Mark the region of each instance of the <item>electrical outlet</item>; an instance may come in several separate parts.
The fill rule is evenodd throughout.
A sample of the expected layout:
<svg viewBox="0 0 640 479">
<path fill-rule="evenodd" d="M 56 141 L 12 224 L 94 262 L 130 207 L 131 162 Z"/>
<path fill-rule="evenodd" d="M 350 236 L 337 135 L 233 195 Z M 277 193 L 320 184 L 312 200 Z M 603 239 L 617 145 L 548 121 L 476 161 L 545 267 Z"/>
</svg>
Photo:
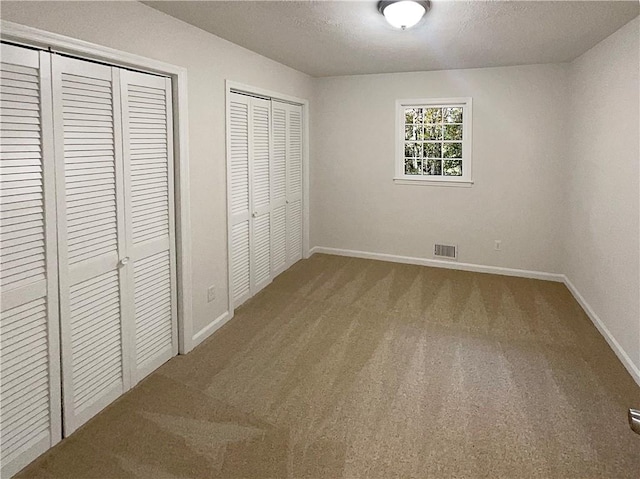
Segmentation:
<svg viewBox="0 0 640 479">
<path fill-rule="evenodd" d="M 494 245 L 494 249 L 497 251 L 501 251 L 501 240 L 495 240 Z"/>
<path fill-rule="evenodd" d="M 208 302 L 210 302 L 214 301 L 216 297 L 215 286 L 213 285 L 208 288 L 207 293 L 208 298 Z"/>
</svg>

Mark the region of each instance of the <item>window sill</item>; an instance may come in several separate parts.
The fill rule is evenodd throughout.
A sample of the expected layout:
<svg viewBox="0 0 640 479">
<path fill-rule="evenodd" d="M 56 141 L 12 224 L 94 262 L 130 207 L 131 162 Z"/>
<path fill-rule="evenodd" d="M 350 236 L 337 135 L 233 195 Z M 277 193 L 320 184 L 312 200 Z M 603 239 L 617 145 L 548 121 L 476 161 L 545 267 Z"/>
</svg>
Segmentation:
<svg viewBox="0 0 640 479">
<path fill-rule="evenodd" d="M 432 180 L 407 178 L 403 177 L 397 177 L 393 179 L 395 184 L 402 185 L 427 186 L 434 186 L 457 187 L 472 187 L 474 183 L 472 180 Z"/>
</svg>

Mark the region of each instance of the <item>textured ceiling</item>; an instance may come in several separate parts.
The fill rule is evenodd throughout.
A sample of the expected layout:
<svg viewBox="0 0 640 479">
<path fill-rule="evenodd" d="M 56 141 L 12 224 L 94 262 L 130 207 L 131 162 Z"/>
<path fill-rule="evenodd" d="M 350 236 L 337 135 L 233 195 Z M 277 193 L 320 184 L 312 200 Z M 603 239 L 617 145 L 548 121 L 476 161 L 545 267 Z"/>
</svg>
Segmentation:
<svg viewBox="0 0 640 479">
<path fill-rule="evenodd" d="M 571 61 L 638 15 L 640 11 L 639 1 L 454 1 L 434 0 L 431 9 L 417 26 L 407 31 L 394 30 L 377 11 L 377 1 L 147 1 L 143 3 L 202 29 L 312 76 L 328 76 L 485 67 Z"/>
</svg>

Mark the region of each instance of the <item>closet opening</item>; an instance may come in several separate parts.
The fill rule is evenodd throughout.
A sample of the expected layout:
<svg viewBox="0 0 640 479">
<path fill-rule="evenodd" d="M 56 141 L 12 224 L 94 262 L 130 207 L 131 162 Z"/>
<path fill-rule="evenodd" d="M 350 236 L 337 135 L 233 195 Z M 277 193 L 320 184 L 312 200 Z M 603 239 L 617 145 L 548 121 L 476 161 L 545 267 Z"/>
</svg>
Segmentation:
<svg viewBox="0 0 640 479">
<path fill-rule="evenodd" d="M 179 353 L 184 354 L 194 348 L 191 298 L 192 291 L 191 242 L 189 180 L 188 96 L 187 89 L 187 72 L 185 68 L 65 36 L 14 23 L 2 21 L 2 43 L 11 44 L 33 50 L 40 50 L 81 59 L 88 62 L 100 63 L 128 70 L 170 78 L 173 116 L 174 179 L 175 183 L 175 204 L 178 310 L 178 331 Z"/>
<path fill-rule="evenodd" d="M 3 344 L 2 399 L 2 476 L 11 475 L 73 431 L 171 357 L 192 349 L 190 244 L 186 69 L 35 29 L 3 22 L 0 82 L 3 107 L 1 163 L 3 185 L 1 195 L 2 296 L 1 311 Z"/>
<path fill-rule="evenodd" d="M 232 311 L 267 285 L 277 276 L 299 260 L 308 257 L 308 101 L 257 88 L 228 81 L 226 103 L 228 224 L 229 310 Z"/>
</svg>

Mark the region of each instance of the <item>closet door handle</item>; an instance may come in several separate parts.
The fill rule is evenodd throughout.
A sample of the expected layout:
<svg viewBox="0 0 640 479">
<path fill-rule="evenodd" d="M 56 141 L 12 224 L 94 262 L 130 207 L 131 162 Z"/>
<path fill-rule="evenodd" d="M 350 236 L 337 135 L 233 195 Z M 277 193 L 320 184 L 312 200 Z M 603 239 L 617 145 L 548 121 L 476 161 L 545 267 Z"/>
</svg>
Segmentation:
<svg viewBox="0 0 640 479">
<path fill-rule="evenodd" d="M 118 267 L 123 267 L 129 263 L 130 258 L 129 257 L 125 257 L 121 259 L 118 264 Z"/>
<path fill-rule="evenodd" d="M 288 204 L 289 204 L 289 200 L 285 200 L 285 203 Z"/>
<path fill-rule="evenodd" d="M 257 212 L 253 212 L 252 215 L 253 218 L 256 218 L 257 216 Z"/>
<path fill-rule="evenodd" d="M 638 434 L 640 434 L 640 410 L 633 409 L 629 409 L 628 414 L 628 418 L 631 429 Z"/>
</svg>

